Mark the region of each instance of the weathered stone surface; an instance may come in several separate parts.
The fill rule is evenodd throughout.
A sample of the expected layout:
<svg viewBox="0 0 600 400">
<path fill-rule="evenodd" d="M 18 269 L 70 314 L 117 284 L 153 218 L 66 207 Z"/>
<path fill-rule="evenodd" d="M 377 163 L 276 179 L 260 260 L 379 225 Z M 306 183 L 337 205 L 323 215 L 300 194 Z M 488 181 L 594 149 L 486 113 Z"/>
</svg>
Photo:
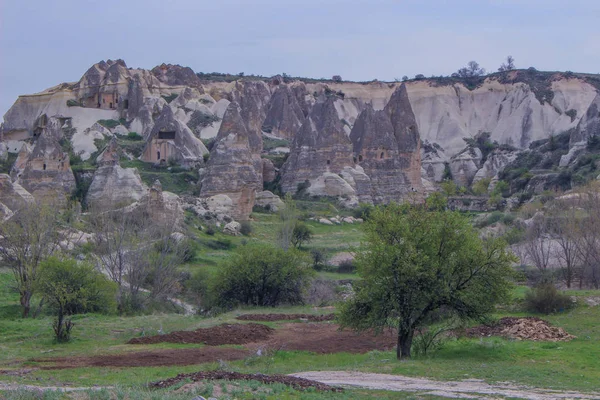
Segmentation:
<svg viewBox="0 0 600 400">
<path fill-rule="evenodd" d="M 166 64 L 164 63 L 155 67 L 150 72 L 160 81 L 171 86 L 182 86 L 201 87 L 201 81 L 191 68 L 178 65 Z"/>
<path fill-rule="evenodd" d="M 128 205 L 140 200 L 147 194 L 148 189 L 142 182 L 137 168 L 121 168 L 118 162 L 111 162 L 107 154 L 105 160 L 95 173 L 87 194 L 87 201 L 89 205 L 107 207 L 114 209 Z"/>
<path fill-rule="evenodd" d="M 235 206 L 231 217 L 237 220 L 244 220 L 248 219 L 255 201 L 255 193 L 257 189 L 262 189 L 262 175 L 257 172 L 255 164 L 256 159 L 251 149 L 248 137 L 255 136 L 249 132 L 240 115 L 240 106 L 233 101 L 229 106 L 222 123 L 217 139 L 210 156 L 202 183 L 200 197 L 207 197 L 219 194 L 225 194 L 230 198 Z M 262 173 L 262 164 L 259 160 Z"/>
<path fill-rule="evenodd" d="M 218 194 L 205 199 L 205 208 L 210 211 L 216 214 L 227 215 L 232 215 L 235 211 L 235 205 L 230 197 L 226 195 L 222 194 Z"/>
<path fill-rule="evenodd" d="M 144 198 L 140 202 L 148 215 L 155 223 L 167 226 L 177 226 L 183 221 L 183 210 L 179 196 L 162 190 L 162 186 L 159 180 L 156 180 Z"/>
<path fill-rule="evenodd" d="M 260 153 L 262 149 L 262 138 L 261 133 L 263 123 L 266 117 L 266 111 L 271 95 L 268 85 L 264 82 L 260 81 L 246 81 L 244 80 L 235 82 L 235 86 L 232 92 L 232 101 L 237 103 L 240 108 L 240 115 L 248 130 L 249 136 L 250 149 L 254 152 Z"/>
<path fill-rule="evenodd" d="M 276 195 L 269 191 L 262 191 L 256 193 L 255 201 L 255 205 L 265 208 L 272 212 L 276 212 L 280 209 L 285 206 L 285 203 Z"/>
<path fill-rule="evenodd" d="M 118 164 L 122 153 L 122 149 L 119 146 L 115 137 L 113 137 L 106 148 L 102 152 L 97 158 L 96 162 L 99 166 L 112 165 Z"/>
<path fill-rule="evenodd" d="M 421 162 L 422 168 L 421 172 L 422 178 L 426 179 L 430 182 L 441 182 L 444 177 L 444 173 L 448 160 L 443 149 L 437 144 L 432 144 L 427 141 L 422 143 L 421 152 Z"/>
<path fill-rule="evenodd" d="M 559 163 L 559 167 L 567 167 L 572 161 L 576 159 L 576 157 L 587 149 L 587 140 L 583 140 L 583 141 L 572 143 L 569 150 L 567 154 L 561 156 Z"/>
<path fill-rule="evenodd" d="M 321 218 L 317 221 L 320 223 L 326 225 L 333 225 L 333 221 L 332 223 L 330 220 L 323 218 Z"/>
<path fill-rule="evenodd" d="M 278 170 L 277 170 L 272 161 L 266 158 L 262 158 L 262 172 L 263 182 L 267 183 L 272 182 L 276 179 Z"/>
<path fill-rule="evenodd" d="M 478 148 L 468 147 L 461 153 L 453 157 L 450 161 L 450 168 L 454 182 L 460 186 L 469 186 L 472 182 L 478 170 L 479 170 L 482 157 L 482 153 Z"/>
<path fill-rule="evenodd" d="M 583 116 L 581 118 L 576 128 L 572 133 L 570 139 L 571 145 L 582 141 L 586 141 L 590 136 L 600 136 L 600 92 L 594 99 Z"/>
<path fill-rule="evenodd" d="M 188 127 L 174 116 L 173 110 L 169 106 L 165 106 L 157 120 L 148 138 L 141 157 L 142 160 L 148 162 L 167 162 L 172 160 L 180 164 L 188 165 L 196 163 L 203 162 L 203 157 L 208 151 L 202 142 L 197 138 L 194 135 Z"/>
<path fill-rule="evenodd" d="M 473 183 L 477 182 L 482 179 L 487 178 L 491 179 L 498 175 L 498 173 L 504 169 L 504 167 L 516 159 L 517 152 L 504 151 L 500 150 L 496 150 L 491 153 L 488 156 L 482 167 L 478 170 L 473 179 Z"/>
<path fill-rule="evenodd" d="M 74 153 L 79 155 L 84 161 L 89 159 L 92 153 L 98 151 L 98 148 L 96 147 L 95 140 L 101 140 L 113 136 L 110 130 L 97 123 L 96 122 L 93 126 L 81 132 L 76 131 L 71 140 Z"/>
<path fill-rule="evenodd" d="M 301 107 L 298 102 L 298 97 L 288 85 L 284 84 L 280 84 L 274 92 L 268 105 L 266 116 L 263 125 L 264 128 L 268 129 L 270 134 L 281 138 L 292 139 L 304 121 L 305 115 Z"/>
<path fill-rule="evenodd" d="M 332 95 L 314 105 L 310 114 L 306 119 L 292 142 L 289 156 L 282 168 L 282 188 L 284 192 L 295 193 L 299 184 L 304 183 L 307 179 L 311 183 L 325 173 L 340 174 L 345 167 L 353 167 L 352 145 L 344 130 L 344 126 L 339 118 L 334 103 L 336 99 Z"/>
<path fill-rule="evenodd" d="M 11 218 L 14 214 L 7 206 L 1 203 L 0 204 L 0 222 Z"/>
<path fill-rule="evenodd" d="M 0 174 L 0 202 L 7 206 L 10 210 L 15 211 L 26 205 L 35 201 L 34 197 L 28 192 L 22 186 L 15 182 L 12 182 L 10 176 L 6 174 Z"/>
<path fill-rule="evenodd" d="M 223 233 L 229 235 L 234 236 L 238 236 L 242 233 L 240 233 L 241 229 L 241 225 L 238 221 L 232 221 L 228 223 L 223 227 Z"/>
<path fill-rule="evenodd" d="M 35 146 L 27 158 L 22 171 L 17 176 L 17 182 L 33 195 L 38 200 L 43 199 L 64 204 L 75 188 L 75 179 L 70 166 L 69 157 L 67 153 L 63 151 L 57 140 L 51 136 L 47 136 L 42 133 L 37 141 Z"/>
<path fill-rule="evenodd" d="M 372 203 L 380 204 L 392 201 L 402 201 L 417 192 L 422 193 L 419 132 L 404 85 L 395 91 L 384 110 L 376 111 L 369 104 L 359 116 L 354 125 L 350 135 L 352 141 L 355 160 L 364 170 L 365 174 L 370 178 L 370 193 L 358 193 L 363 196 L 370 195 Z"/>
</svg>

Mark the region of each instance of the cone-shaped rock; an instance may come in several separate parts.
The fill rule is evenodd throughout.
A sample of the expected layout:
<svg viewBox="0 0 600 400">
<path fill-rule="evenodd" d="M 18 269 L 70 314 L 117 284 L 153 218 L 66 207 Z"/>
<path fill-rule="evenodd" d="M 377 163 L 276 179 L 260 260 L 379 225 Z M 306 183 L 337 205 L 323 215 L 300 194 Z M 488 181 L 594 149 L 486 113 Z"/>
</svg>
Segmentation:
<svg viewBox="0 0 600 400">
<path fill-rule="evenodd" d="M 232 102 L 225 113 L 215 144 L 211 153 L 201 187 L 200 197 L 208 197 L 220 194 L 226 195 L 233 201 L 235 213 L 232 217 L 241 220 L 247 220 L 254 204 L 256 188 L 262 188 L 262 178 L 256 169 L 254 156 L 250 148 L 250 139 L 252 135 L 248 130 L 240 114 L 240 107 L 237 103 Z"/>
</svg>

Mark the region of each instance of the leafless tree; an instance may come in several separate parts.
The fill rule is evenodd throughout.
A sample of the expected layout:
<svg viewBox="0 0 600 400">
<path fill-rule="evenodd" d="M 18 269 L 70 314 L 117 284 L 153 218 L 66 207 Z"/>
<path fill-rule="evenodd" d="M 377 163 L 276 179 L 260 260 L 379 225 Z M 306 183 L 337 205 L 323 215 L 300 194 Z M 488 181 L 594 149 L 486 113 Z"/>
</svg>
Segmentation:
<svg viewBox="0 0 600 400">
<path fill-rule="evenodd" d="M 580 257 L 582 261 L 582 268 L 579 282 L 579 286 L 583 287 L 584 280 L 589 279 L 589 281 L 596 289 L 600 288 L 600 187 L 598 183 L 592 183 L 583 189 L 580 194 L 582 209 L 586 216 L 578 224 L 579 239 L 577 243 Z"/>
<path fill-rule="evenodd" d="M 501 64 L 501 65 L 498 69 L 499 72 L 504 72 L 513 70 L 516 68 L 514 62 L 514 58 L 510 55 L 506 57 L 506 62 Z"/>
<path fill-rule="evenodd" d="M 279 214 L 281 223 L 278 234 L 279 244 L 281 248 L 287 251 L 291 244 L 294 230 L 298 217 L 297 209 L 294 201 L 289 193 L 287 193 L 284 198 L 285 206 L 280 210 Z"/>
<path fill-rule="evenodd" d="M 581 263 L 580 258 L 580 252 L 578 247 L 580 219 L 578 206 L 576 201 L 564 200 L 558 200 L 553 205 L 550 222 L 550 229 L 557 244 L 554 252 L 555 257 L 561 263 L 562 269 L 562 278 L 569 289 L 578 275 Z"/>
<path fill-rule="evenodd" d="M 23 317 L 29 317 L 31 308 L 31 299 L 34 294 L 39 272 L 39 264 L 50 256 L 60 250 L 61 242 L 67 239 L 61 227 L 60 214 L 55 206 L 32 203 L 24 206 L 15 212 L 11 218 L 0 223 L 0 257 L 3 263 L 12 270 L 15 280 L 16 288 L 19 294 Z"/>
<path fill-rule="evenodd" d="M 548 238 L 548 222 L 546 217 L 542 213 L 537 213 L 533 218 L 531 225 L 527 228 L 525 245 L 525 251 L 529 260 L 530 260 L 539 271 L 545 273 L 547 270 L 550 262 L 551 250 L 551 242 Z"/>
</svg>

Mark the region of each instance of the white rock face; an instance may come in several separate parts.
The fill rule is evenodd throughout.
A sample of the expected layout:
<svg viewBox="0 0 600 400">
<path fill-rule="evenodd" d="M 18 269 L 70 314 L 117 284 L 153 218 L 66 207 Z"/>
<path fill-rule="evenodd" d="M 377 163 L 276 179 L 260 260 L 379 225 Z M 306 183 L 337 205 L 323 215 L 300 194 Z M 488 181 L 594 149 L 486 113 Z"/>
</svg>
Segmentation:
<svg viewBox="0 0 600 400">
<path fill-rule="evenodd" d="M 109 206 L 115 208 L 125 206 L 141 200 L 147 193 L 148 189 L 142 182 L 138 170 L 134 168 L 122 168 L 118 165 L 106 165 L 99 168 L 95 173 L 87 195 L 87 200 L 91 205 L 95 204 L 105 207 Z"/>
<path fill-rule="evenodd" d="M 222 214 L 231 215 L 234 210 L 234 205 L 232 200 L 226 195 L 218 195 L 212 196 L 206 199 L 207 208 L 212 212 L 218 214 Z"/>
<path fill-rule="evenodd" d="M 567 154 L 563 155 L 560 159 L 559 164 L 560 167 L 565 167 L 569 165 L 572 160 L 574 160 L 577 155 L 586 149 L 587 145 L 587 141 L 582 141 L 580 142 L 574 143 Z"/>
<path fill-rule="evenodd" d="M 0 202 L 4 204 L 9 209 L 15 211 L 29 203 L 33 203 L 35 200 L 33 196 L 19 184 L 15 182 L 12 182 L 10 176 L 6 174 L 0 174 Z"/>
<path fill-rule="evenodd" d="M 317 221 L 320 223 L 326 225 L 333 225 L 333 221 L 332 223 L 330 220 L 323 218 L 321 218 Z"/>
<path fill-rule="evenodd" d="M 453 180 L 458 184 L 464 186 L 469 186 L 478 170 L 479 170 L 479 166 L 482 156 L 481 151 L 477 148 L 470 148 L 452 158 L 450 162 L 450 169 L 452 173 Z"/>
<path fill-rule="evenodd" d="M 110 131 L 96 122 L 93 126 L 82 131 L 76 131 L 71 140 L 73 147 L 74 154 L 79 154 L 82 160 L 88 160 L 93 152 L 99 151 L 94 142 L 96 140 L 102 140 L 112 135 Z"/>
<path fill-rule="evenodd" d="M 504 167 L 516 159 L 516 152 L 496 151 L 488 155 L 487 159 L 483 165 L 481 169 L 478 170 L 473 179 L 473 183 L 477 182 L 482 179 L 487 178 L 491 179 L 495 177 Z"/>
<path fill-rule="evenodd" d="M 307 190 L 307 193 L 313 196 L 330 196 L 334 197 L 349 196 L 355 196 L 355 191 L 349 183 L 337 174 L 328 172 L 324 173 L 311 183 Z"/>
</svg>

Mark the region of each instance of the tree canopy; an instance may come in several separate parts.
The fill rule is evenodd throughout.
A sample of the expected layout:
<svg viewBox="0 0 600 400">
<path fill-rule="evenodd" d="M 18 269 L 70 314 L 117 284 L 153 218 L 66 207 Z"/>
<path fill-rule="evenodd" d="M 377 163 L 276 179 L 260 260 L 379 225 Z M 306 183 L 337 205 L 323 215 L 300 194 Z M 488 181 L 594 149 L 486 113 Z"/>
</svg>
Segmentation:
<svg viewBox="0 0 600 400">
<path fill-rule="evenodd" d="M 511 264 L 515 257 L 507 250 L 504 242 L 497 239 L 482 240 L 467 218 L 459 213 L 439 210 L 428 211 L 424 206 L 400 205 L 393 204 L 375 209 L 366 225 L 366 242 L 357 255 L 358 270 L 363 279 L 356 288 L 356 295 L 341 307 L 340 325 L 358 330 L 374 329 L 377 333 L 387 327 L 398 328 L 397 358 L 409 358 L 414 331 L 424 325 L 429 317 L 440 311 L 459 318 L 483 320 L 493 309 L 495 304 L 507 298 L 510 288 Z"/>
</svg>

